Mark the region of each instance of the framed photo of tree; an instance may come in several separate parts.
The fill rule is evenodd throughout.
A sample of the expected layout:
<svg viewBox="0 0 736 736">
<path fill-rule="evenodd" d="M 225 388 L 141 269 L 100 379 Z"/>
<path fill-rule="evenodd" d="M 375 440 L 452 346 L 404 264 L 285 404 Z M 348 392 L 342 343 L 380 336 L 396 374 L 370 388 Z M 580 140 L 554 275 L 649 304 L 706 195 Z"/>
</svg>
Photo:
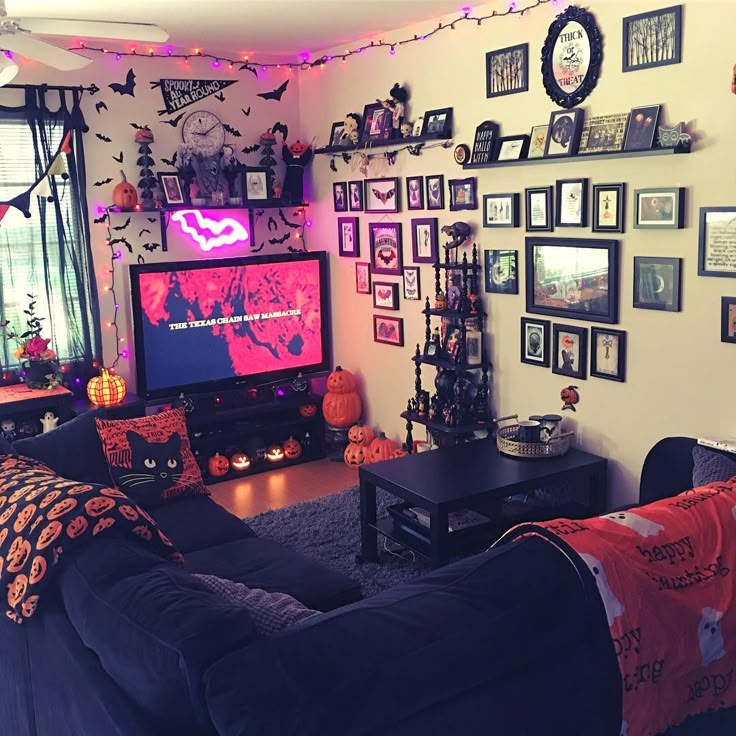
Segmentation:
<svg viewBox="0 0 736 736">
<path fill-rule="evenodd" d="M 676 5 L 623 18 L 623 72 L 628 72 L 681 63 L 682 21 L 682 5 Z"/>
<path fill-rule="evenodd" d="M 486 72 L 487 98 L 498 97 L 528 91 L 528 57 L 529 47 L 528 43 L 518 45 L 487 52 L 486 57 Z"/>
</svg>

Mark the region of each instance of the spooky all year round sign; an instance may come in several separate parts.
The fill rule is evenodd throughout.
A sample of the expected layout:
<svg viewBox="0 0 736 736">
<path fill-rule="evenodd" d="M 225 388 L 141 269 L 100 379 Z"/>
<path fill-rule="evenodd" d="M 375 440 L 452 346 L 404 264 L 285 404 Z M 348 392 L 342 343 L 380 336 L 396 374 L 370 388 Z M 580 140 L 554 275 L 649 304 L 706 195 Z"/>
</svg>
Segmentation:
<svg viewBox="0 0 736 736">
<path fill-rule="evenodd" d="M 151 89 L 160 88 L 162 93 L 165 106 L 165 110 L 158 110 L 159 115 L 171 114 L 220 91 L 234 84 L 236 80 L 175 79 L 162 79 L 157 82 L 151 82 Z"/>
</svg>

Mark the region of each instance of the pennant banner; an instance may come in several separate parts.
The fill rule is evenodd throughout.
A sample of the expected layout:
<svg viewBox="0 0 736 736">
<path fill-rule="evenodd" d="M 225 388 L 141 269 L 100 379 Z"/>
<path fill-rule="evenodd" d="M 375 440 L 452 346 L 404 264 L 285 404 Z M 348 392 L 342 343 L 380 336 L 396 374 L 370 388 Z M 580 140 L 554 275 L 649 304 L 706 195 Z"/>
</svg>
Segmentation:
<svg viewBox="0 0 736 736">
<path fill-rule="evenodd" d="M 171 79 L 162 79 L 158 82 L 151 82 L 151 89 L 160 88 L 166 109 L 158 111 L 159 116 L 172 114 L 182 109 L 216 93 L 234 84 L 237 80 Z"/>
</svg>

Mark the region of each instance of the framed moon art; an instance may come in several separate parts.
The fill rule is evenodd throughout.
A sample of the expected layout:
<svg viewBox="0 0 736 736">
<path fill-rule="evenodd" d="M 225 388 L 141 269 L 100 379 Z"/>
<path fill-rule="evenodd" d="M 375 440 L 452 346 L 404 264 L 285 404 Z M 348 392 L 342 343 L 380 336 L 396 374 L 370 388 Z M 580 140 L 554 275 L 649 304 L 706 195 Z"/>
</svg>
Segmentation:
<svg viewBox="0 0 736 736">
<path fill-rule="evenodd" d="M 570 6 L 554 20 L 549 29 L 542 51 L 542 73 L 544 86 L 550 98 L 561 107 L 569 109 L 579 105 L 590 95 L 597 84 L 600 75 L 602 63 L 602 37 L 594 16 L 582 7 Z"/>
</svg>

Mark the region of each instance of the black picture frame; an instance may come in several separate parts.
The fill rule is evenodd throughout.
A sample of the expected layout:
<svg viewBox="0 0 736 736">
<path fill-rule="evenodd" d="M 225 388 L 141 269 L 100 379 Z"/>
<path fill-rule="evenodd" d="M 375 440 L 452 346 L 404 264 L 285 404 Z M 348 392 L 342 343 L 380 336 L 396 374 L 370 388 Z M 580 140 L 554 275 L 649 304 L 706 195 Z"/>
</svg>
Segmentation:
<svg viewBox="0 0 736 736">
<path fill-rule="evenodd" d="M 498 97 L 529 91 L 529 43 L 523 43 L 517 45 L 490 51 L 486 53 L 486 98 Z"/>
<path fill-rule="evenodd" d="M 333 210 L 336 212 L 348 212 L 348 189 L 347 182 L 333 182 Z"/>
<path fill-rule="evenodd" d="M 426 199 L 426 210 L 445 210 L 445 198 L 444 185 L 445 179 L 443 174 L 431 175 L 425 177 Z"/>
<path fill-rule="evenodd" d="M 372 294 L 371 279 L 371 264 L 368 262 L 355 262 L 355 277 L 356 293 L 361 294 Z"/>
<path fill-rule="evenodd" d="M 625 17 L 623 18 L 622 39 L 622 72 L 629 72 L 682 63 L 682 4 Z M 648 42 L 652 40 L 668 44 L 666 48 L 652 48 Z M 659 21 L 659 28 L 652 34 L 650 25 Z M 637 63 L 634 56 L 645 59 Z M 673 24 L 670 29 L 669 23 Z"/>
<path fill-rule="evenodd" d="M 589 180 L 585 178 L 557 180 L 555 190 L 555 227 L 560 228 L 584 228 L 588 226 L 588 198 Z M 580 197 L 579 216 L 574 219 L 567 217 L 570 213 L 565 205 L 568 201 L 573 202 L 570 207 L 574 206 L 574 202 L 568 194 L 568 189 L 574 191 L 579 188 Z"/>
<path fill-rule="evenodd" d="M 736 207 L 730 206 L 723 206 L 719 207 L 701 207 L 699 217 L 698 273 L 699 276 L 736 278 Z M 733 264 L 733 270 L 718 269 L 710 262 L 708 245 L 709 237 L 709 218 L 721 220 L 732 232 L 725 235 L 721 234 L 720 247 L 724 252 L 719 253 L 717 261 L 724 261 Z M 730 237 L 731 243 L 727 242 Z"/>
<path fill-rule="evenodd" d="M 621 330 L 599 327 L 591 327 L 590 336 L 590 376 L 618 382 L 626 382 L 626 359 L 627 333 Z M 599 346 L 603 349 L 603 355 L 599 355 Z M 608 363 L 612 360 L 615 367 L 611 368 Z M 605 343 L 606 337 L 615 339 L 610 339 Z M 615 355 L 611 355 L 615 346 Z"/>
<path fill-rule="evenodd" d="M 682 187 L 662 187 L 658 188 L 637 189 L 634 193 L 634 229 L 643 229 L 660 230 L 667 229 L 683 229 L 685 222 L 685 199 L 686 189 Z"/>
<path fill-rule="evenodd" d="M 344 121 L 333 122 L 331 129 L 329 142 L 328 146 L 332 148 L 337 147 L 346 147 L 350 145 L 349 141 L 346 143 L 344 136 L 344 129 L 345 125 Z"/>
<path fill-rule="evenodd" d="M 358 258 L 360 254 L 359 225 L 359 221 L 358 217 L 337 217 L 338 231 L 338 238 L 339 256 L 346 257 Z M 350 238 L 345 236 L 350 234 Z"/>
<path fill-rule="evenodd" d="M 662 107 L 660 104 L 655 104 L 636 107 L 631 109 L 624 138 L 623 151 L 649 150 L 653 147 Z"/>
<path fill-rule="evenodd" d="M 406 206 L 407 210 L 422 210 L 425 208 L 424 204 L 425 200 L 424 195 L 424 176 L 411 176 L 406 178 Z"/>
<path fill-rule="evenodd" d="M 489 194 L 483 195 L 483 228 L 514 228 L 519 227 L 520 220 L 519 205 L 520 197 L 518 193 L 505 193 L 501 194 Z"/>
<path fill-rule="evenodd" d="M 626 183 L 614 183 L 612 184 L 594 184 L 592 188 L 592 232 L 599 232 L 624 233 L 625 229 L 626 195 Z M 611 207 L 610 197 L 615 193 L 615 199 L 613 207 Z"/>
<path fill-rule="evenodd" d="M 518 294 L 519 289 L 518 282 L 518 251 L 503 249 L 485 249 L 484 253 L 485 293 Z"/>
<path fill-rule="evenodd" d="M 382 177 L 380 178 L 365 179 L 364 184 L 364 211 L 367 213 L 398 213 L 400 210 L 400 183 L 398 177 Z"/>
<path fill-rule="evenodd" d="M 499 136 L 500 128 L 496 122 L 487 120 L 477 126 L 475 131 L 470 163 L 475 164 L 481 164 L 488 163 L 492 160 L 496 150 L 496 142 Z"/>
<path fill-rule="evenodd" d="M 390 311 L 399 311 L 400 307 L 399 298 L 399 287 L 398 283 L 373 281 L 373 308 Z"/>
<path fill-rule="evenodd" d="M 552 186 L 544 186 L 542 187 L 532 187 L 525 189 L 526 232 L 552 232 L 554 228 L 553 194 L 554 190 Z M 544 206 L 546 218 L 543 224 L 538 223 L 539 217 L 539 201 L 544 201 Z M 533 224 L 536 219 L 537 224 Z"/>
<path fill-rule="evenodd" d="M 551 321 L 547 320 L 522 317 L 521 322 L 520 345 L 520 362 L 539 367 L 550 368 Z"/>
<path fill-rule="evenodd" d="M 578 238 L 558 238 L 527 236 L 525 247 L 526 311 L 530 313 L 611 324 L 617 323 L 619 314 L 619 241 L 608 239 Z M 581 249 L 604 252 L 604 256 L 596 259 L 599 263 L 588 273 L 581 274 L 577 271 L 580 253 L 574 252 Z M 554 278 L 546 278 L 545 256 L 549 256 L 554 264 Z M 593 254 L 589 253 L 586 260 L 592 260 Z M 560 251 L 548 251 L 543 249 L 563 249 Z M 567 249 L 571 250 L 570 254 L 565 254 Z"/>
<path fill-rule="evenodd" d="M 568 325 L 554 322 L 552 336 L 551 361 L 552 373 L 566 376 L 578 380 L 587 380 L 588 355 L 588 328 L 575 325 Z M 573 340 L 566 342 L 566 336 L 577 336 L 577 343 Z"/>
<path fill-rule="evenodd" d="M 681 312 L 682 276 L 682 258 L 664 257 L 634 256 L 634 287 L 633 308 L 672 312 Z"/>
<path fill-rule="evenodd" d="M 348 182 L 348 202 L 350 211 L 361 212 L 364 210 L 364 195 L 363 180 L 354 180 Z"/>
<path fill-rule="evenodd" d="M 584 120 L 584 111 L 578 108 L 567 110 L 559 110 L 551 112 L 548 128 L 548 132 L 545 144 L 544 158 L 556 158 L 572 156 L 577 153 Z"/>
<path fill-rule="evenodd" d="M 603 57 L 603 41 L 596 19 L 588 10 L 575 6 L 570 6 L 551 23 L 542 50 L 542 76 L 545 89 L 549 97 L 560 107 L 570 109 L 582 103 L 592 92 L 599 80 Z M 564 89 L 559 82 L 563 82 L 567 79 L 572 80 L 579 76 L 580 46 L 575 43 L 576 39 L 566 39 L 564 35 L 566 26 L 572 22 L 581 25 L 588 39 L 590 52 L 588 67 L 582 80 L 574 86 L 566 83 Z M 565 69 L 569 76 L 558 80 L 555 75 L 555 69 Z M 568 46 L 556 50 L 557 42 L 561 38 L 563 44 L 569 42 Z"/>
<path fill-rule="evenodd" d="M 499 161 L 516 160 L 522 160 L 527 158 L 530 141 L 529 134 L 520 134 L 518 135 L 506 136 L 500 137 L 497 141 L 494 159 Z M 505 150 L 509 144 L 519 143 L 514 147 L 512 152 L 516 155 L 509 156 L 505 155 Z"/>
<path fill-rule="evenodd" d="M 245 166 L 243 170 L 242 177 L 242 182 L 243 200 L 245 204 L 257 204 L 273 199 L 273 182 L 272 171 L 266 167 Z M 263 186 L 263 196 L 254 196 L 253 177 L 258 178 L 259 186 Z"/>
<path fill-rule="evenodd" d="M 414 263 L 428 263 L 435 264 L 438 260 L 438 247 L 439 241 L 438 218 L 415 218 L 411 220 L 412 242 L 412 255 Z M 419 228 L 422 228 L 420 236 Z M 425 239 L 424 243 L 420 242 Z"/>
<path fill-rule="evenodd" d="M 723 342 L 736 344 L 736 297 L 723 296 L 721 300 L 721 341 Z"/>
<path fill-rule="evenodd" d="M 424 119 L 422 131 L 422 137 L 431 138 L 448 138 L 451 136 L 453 124 L 453 107 L 447 107 L 428 111 L 424 113 Z"/>
<path fill-rule="evenodd" d="M 408 301 L 421 300 L 421 272 L 418 266 L 403 267 L 403 276 L 402 280 L 403 290 L 403 298 Z M 409 283 L 411 291 L 406 287 Z M 415 282 L 415 288 L 412 286 Z"/>
<path fill-rule="evenodd" d="M 391 110 L 385 107 L 380 102 L 365 104 L 362 121 L 360 140 L 361 144 L 378 141 L 389 140 L 392 128 L 392 114 Z M 374 122 L 377 117 L 377 124 Z"/>
<path fill-rule="evenodd" d="M 164 197 L 165 204 L 172 205 L 186 204 L 186 199 L 182 187 L 181 179 L 178 172 L 158 172 L 157 176 L 159 180 L 159 185 Z"/>
<path fill-rule="evenodd" d="M 404 322 L 403 318 L 391 315 L 379 314 L 373 314 L 374 338 L 374 342 L 400 347 L 404 347 Z"/>
<path fill-rule="evenodd" d="M 369 223 L 369 237 L 371 261 L 371 274 L 402 276 L 403 260 L 403 249 L 402 226 L 400 222 L 381 222 Z M 392 234 L 393 242 L 389 238 Z"/>
<path fill-rule="evenodd" d="M 477 177 L 467 177 L 462 179 L 452 179 L 448 180 L 449 191 L 450 195 L 450 211 L 473 210 L 478 209 L 477 190 Z"/>
</svg>

